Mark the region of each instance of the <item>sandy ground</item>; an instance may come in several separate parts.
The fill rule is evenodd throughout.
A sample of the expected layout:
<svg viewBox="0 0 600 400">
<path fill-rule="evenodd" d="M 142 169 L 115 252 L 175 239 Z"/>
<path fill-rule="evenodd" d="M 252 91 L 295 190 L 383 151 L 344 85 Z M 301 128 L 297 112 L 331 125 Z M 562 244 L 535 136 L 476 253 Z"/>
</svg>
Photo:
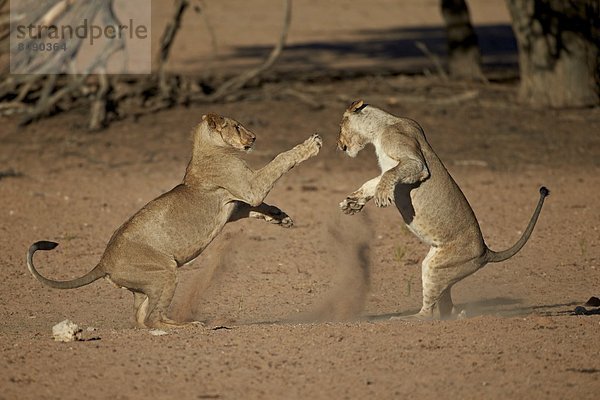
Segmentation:
<svg viewBox="0 0 600 400">
<path fill-rule="evenodd" d="M 600 315 L 576 316 L 572 311 L 592 296 L 600 296 L 600 216 L 598 199 L 600 178 L 600 110 L 536 110 L 515 103 L 516 85 L 511 79 L 484 84 L 448 84 L 431 77 L 394 76 L 337 81 L 304 82 L 290 85 L 314 98 L 320 109 L 294 99 L 249 101 L 177 109 L 115 123 L 99 134 L 85 133 L 87 110 L 58 116 L 22 129 L 12 118 L 0 120 L 0 347 L 0 399 L 109 398 L 407 398 L 562 398 L 595 399 L 600 388 Z M 207 327 L 176 330 L 159 337 L 133 326 L 132 295 L 103 281 L 70 292 L 48 289 L 32 278 L 25 266 L 25 252 L 31 243 L 42 238 L 61 242 L 55 251 L 35 255 L 41 273 L 58 280 L 78 277 L 95 265 L 113 231 L 144 204 L 180 182 L 190 154 L 190 130 L 208 110 L 236 118 L 258 135 L 256 150 L 245 158 L 257 168 L 318 130 L 325 140 L 322 153 L 284 176 L 266 200 L 290 213 L 297 224 L 289 230 L 259 221 L 240 221 L 230 224 L 200 258 L 180 270 L 180 285 L 170 312 L 174 318 L 203 320 Z M 510 261 L 490 265 L 458 284 L 453 293 L 455 302 L 467 312 L 466 320 L 423 322 L 389 321 L 389 317 L 417 312 L 421 303 L 420 264 L 428 249 L 402 226 L 398 211 L 367 206 L 364 213 L 351 217 L 340 214 L 336 204 L 379 171 L 371 147 L 352 160 L 334 150 L 340 115 L 351 100 L 361 97 L 396 114 L 416 119 L 473 206 L 489 247 L 502 250 L 515 242 L 526 225 L 537 200 L 539 186 L 547 185 L 552 191 L 528 245 Z M 51 326 L 67 318 L 92 331 L 85 335 L 96 340 L 60 344 L 51 340 Z M 391 15 L 381 23 L 395 25 Z M 358 26 L 365 21 L 357 16 L 352 21 Z M 256 44 L 264 41 L 258 29 Z"/>
</svg>

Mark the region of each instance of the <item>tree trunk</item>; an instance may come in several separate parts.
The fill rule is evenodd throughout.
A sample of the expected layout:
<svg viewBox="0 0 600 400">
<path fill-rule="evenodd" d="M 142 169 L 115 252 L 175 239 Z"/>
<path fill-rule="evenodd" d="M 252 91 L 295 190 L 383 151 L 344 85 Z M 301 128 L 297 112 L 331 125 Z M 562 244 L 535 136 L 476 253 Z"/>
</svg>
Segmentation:
<svg viewBox="0 0 600 400">
<path fill-rule="evenodd" d="M 481 70 L 481 58 L 478 40 L 470 20 L 469 10 L 465 0 L 441 0 L 441 11 L 445 22 L 447 35 L 448 65 L 450 76 L 454 78 L 472 80 L 480 80 L 485 79 Z"/>
<path fill-rule="evenodd" d="M 518 45 L 521 82 L 519 96 L 521 100 L 538 106 L 563 107 L 573 107 L 600 105 L 600 53 L 599 49 L 600 29 L 600 0 L 507 0 Z"/>
</svg>

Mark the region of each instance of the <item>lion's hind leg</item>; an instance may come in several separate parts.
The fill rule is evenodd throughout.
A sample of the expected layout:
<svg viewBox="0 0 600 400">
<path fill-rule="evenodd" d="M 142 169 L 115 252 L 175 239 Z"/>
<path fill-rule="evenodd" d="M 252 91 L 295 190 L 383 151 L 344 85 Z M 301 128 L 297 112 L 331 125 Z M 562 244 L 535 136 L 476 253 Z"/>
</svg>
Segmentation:
<svg viewBox="0 0 600 400">
<path fill-rule="evenodd" d="M 133 292 L 134 298 L 134 307 L 135 317 L 137 325 L 141 328 L 146 328 L 145 321 L 148 311 L 148 297 L 144 293 L 138 292 Z"/>
<path fill-rule="evenodd" d="M 142 289 L 143 293 L 147 296 L 147 301 L 142 303 L 141 308 L 146 308 L 143 322 L 144 326 L 154 328 L 174 328 L 189 325 L 191 323 L 182 323 L 174 321 L 167 316 L 168 311 L 175 293 L 177 282 L 176 272 L 172 270 L 155 271 L 147 272 L 146 283 Z"/>
<path fill-rule="evenodd" d="M 457 251 L 455 246 L 446 248 L 442 247 L 432 247 L 422 263 L 423 304 L 421 310 L 417 314 L 405 317 L 393 317 L 393 319 L 411 319 L 416 320 L 449 319 L 457 315 L 457 311 L 453 303 L 451 295 L 452 286 L 464 278 L 481 268 L 484 264 L 478 251 L 473 253 L 478 254 L 469 256 L 465 250 L 466 246 Z"/>
<path fill-rule="evenodd" d="M 154 264 L 135 264 L 122 269 L 119 269 L 111 274 L 111 280 L 119 286 L 127 288 L 134 293 L 134 314 L 136 322 L 139 327 L 156 328 L 167 328 L 178 327 L 191 324 L 189 323 L 180 323 L 168 318 L 167 314 L 177 286 L 176 265 L 165 267 Z"/>
</svg>

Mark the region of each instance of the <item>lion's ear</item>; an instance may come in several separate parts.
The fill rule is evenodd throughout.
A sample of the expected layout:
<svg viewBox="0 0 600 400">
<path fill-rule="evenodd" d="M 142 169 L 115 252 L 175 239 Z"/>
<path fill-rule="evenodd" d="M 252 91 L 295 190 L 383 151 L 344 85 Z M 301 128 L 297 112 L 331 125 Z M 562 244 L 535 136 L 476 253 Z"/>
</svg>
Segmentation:
<svg viewBox="0 0 600 400">
<path fill-rule="evenodd" d="M 202 116 L 202 120 L 207 122 L 210 128 L 212 129 L 216 129 L 217 127 L 221 128 L 225 126 L 226 126 L 226 122 L 224 118 L 216 114 L 212 113 L 209 113 Z"/>
<path fill-rule="evenodd" d="M 347 111 L 352 112 L 357 112 L 359 111 L 366 106 L 363 100 L 356 100 L 358 101 L 354 101 L 348 108 Z"/>
</svg>

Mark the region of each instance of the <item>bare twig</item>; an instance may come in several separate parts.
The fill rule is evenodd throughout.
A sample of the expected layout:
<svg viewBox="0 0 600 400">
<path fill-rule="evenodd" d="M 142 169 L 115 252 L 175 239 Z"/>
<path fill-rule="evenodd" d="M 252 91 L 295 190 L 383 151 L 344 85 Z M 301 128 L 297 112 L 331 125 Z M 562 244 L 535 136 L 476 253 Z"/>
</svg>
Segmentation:
<svg viewBox="0 0 600 400">
<path fill-rule="evenodd" d="M 56 82 L 56 75 L 47 75 L 41 92 L 40 97 L 35 106 L 29 115 L 35 115 L 37 119 L 37 117 L 45 116 L 49 114 L 54 104 L 49 104 L 48 100 L 54 90 Z M 23 119 L 27 120 L 28 116 Z"/>
<path fill-rule="evenodd" d="M 434 105 L 448 105 L 457 104 L 468 101 L 476 99 L 479 95 L 479 90 L 469 90 L 462 93 L 446 97 L 440 98 L 433 98 L 430 96 L 408 95 L 395 95 L 388 100 L 388 102 L 399 103 L 426 103 Z"/>
<path fill-rule="evenodd" d="M 9 47 L 1 42 L 8 37 L 10 33 L 10 14 L 9 7 L 3 8 L 8 4 L 8 0 L 0 0 L 0 44 L 3 44 L 0 47 Z M 0 50 L 0 54 L 3 52 Z"/>
<path fill-rule="evenodd" d="M 303 103 L 311 109 L 316 110 L 322 109 L 325 106 L 320 102 L 310 95 L 292 88 L 285 88 L 274 95 L 279 96 L 288 96 L 293 98 L 297 100 L 302 103 Z"/>
<path fill-rule="evenodd" d="M 14 170 L 13 168 L 5 170 L 0 170 L 0 180 L 6 178 L 18 178 L 23 176 L 23 173 Z"/>
<path fill-rule="evenodd" d="M 20 121 L 20 125 L 26 125 L 40 118 L 49 114 L 49 113 L 57 103 L 67 95 L 80 88 L 87 75 L 80 75 L 70 80 L 68 84 L 55 92 L 54 94 L 44 101 L 39 100 L 35 108 Z M 57 75 L 50 75 L 55 77 Z"/>
<path fill-rule="evenodd" d="M 21 113 L 29 111 L 26 105 L 20 102 L 10 101 L 12 102 L 8 102 L 0 103 L 0 115 L 9 115 L 17 113 Z"/>
<path fill-rule="evenodd" d="M 19 91 L 19 93 L 15 99 L 14 100 L 14 101 L 19 102 L 23 101 L 25 98 L 30 92 L 33 86 L 37 81 L 39 77 L 38 75 L 32 75 L 32 79 L 24 83 Z"/>
<path fill-rule="evenodd" d="M 160 49 L 156 62 L 157 68 L 157 73 L 159 84 L 160 93 L 165 97 L 170 97 L 171 88 L 168 83 L 164 70 L 165 63 L 168 59 L 172 45 L 177 33 L 180 28 L 183 15 L 189 4 L 189 0 L 175 0 L 174 13 L 170 21 L 165 28 L 165 30 L 161 38 Z"/>
<path fill-rule="evenodd" d="M 63 0 L 56 3 L 42 18 L 37 25 L 40 26 L 50 26 L 54 24 L 57 20 L 69 10 L 74 0 Z"/>
<path fill-rule="evenodd" d="M 446 72 L 443 67 L 439 57 L 432 53 L 424 43 L 420 41 L 415 41 L 415 45 L 434 65 L 440 77 L 444 80 L 448 80 L 448 76 Z"/>
<path fill-rule="evenodd" d="M 217 88 L 215 92 L 209 96 L 203 96 L 205 100 L 211 101 L 215 101 L 223 99 L 233 92 L 237 91 L 247 84 L 251 80 L 270 68 L 273 65 L 280 55 L 285 45 L 291 22 L 292 6 L 292 0 L 284 0 L 284 14 L 283 25 L 278 42 L 263 63 L 257 67 L 242 73 L 230 79 Z M 202 98 L 195 98 L 198 100 L 203 100 Z"/>
<path fill-rule="evenodd" d="M 215 31 L 213 26 L 209 18 L 208 19 L 207 7 L 204 1 L 200 1 L 200 6 L 196 6 L 196 10 L 200 15 L 203 20 L 207 30 L 210 38 L 211 48 L 211 56 L 214 60 L 218 54 L 218 43 Z"/>
<path fill-rule="evenodd" d="M 110 89 L 110 83 L 105 71 L 98 75 L 98 89 L 91 106 L 91 115 L 88 128 L 92 131 L 99 130 L 104 126 L 106 119 L 107 96 Z"/>
</svg>

